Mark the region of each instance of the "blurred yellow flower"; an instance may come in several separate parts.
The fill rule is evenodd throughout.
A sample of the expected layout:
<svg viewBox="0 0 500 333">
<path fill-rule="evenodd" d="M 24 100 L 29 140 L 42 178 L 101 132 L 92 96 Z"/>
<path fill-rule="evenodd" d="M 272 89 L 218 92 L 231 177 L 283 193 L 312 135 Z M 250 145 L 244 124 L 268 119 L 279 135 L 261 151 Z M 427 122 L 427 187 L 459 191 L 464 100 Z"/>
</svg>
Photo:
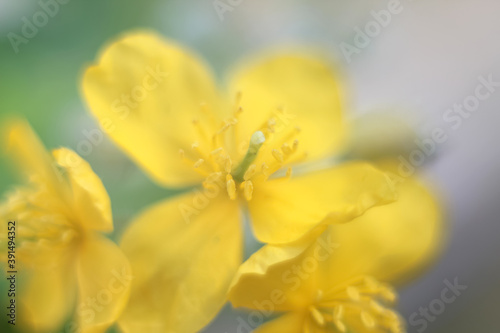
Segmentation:
<svg viewBox="0 0 500 333">
<path fill-rule="evenodd" d="M 23 283 L 18 289 L 22 318 L 17 324 L 36 332 L 54 331 L 62 326 L 75 309 L 76 302 L 77 317 L 72 329 L 79 328 L 79 332 L 105 332 L 115 321 L 124 307 L 129 295 L 131 273 L 128 261 L 118 246 L 100 234 L 113 230 L 110 200 L 101 181 L 88 164 L 72 151 L 65 148 L 55 149 L 50 156 L 28 124 L 23 121 L 15 121 L 7 127 L 7 150 L 29 179 L 29 185 L 18 187 L 0 207 L 0 215 L 3 221 L 15 221 L 17 231 L 15 241 L 16 260 Z M 0 230 L 0 244 L 7 240 L 6 230 Z"/>
<path fill-rule="evenodd" d="M 413 276 L 428 264 L 441 246 L 442 226 L 442 215 L 434 197 L 414 179 L 407 179 L 398 185 L 399 200 L 386 206 L 372 208 L 362 216 L 345 225 L 331 227 L 320 236 L 316 242 L 292 246 L 280 246 L 268 245 L 262 248 L 241 266 L 230 289 L 229 298 L 233 305 L 253 310 L 244 321 L 238 321 L 243 330 L 253 329 L 267 319 L 275 318 L 276 314 L 283 314 L 261 326 L 255 332 L 261 333 L 274 332 L 300 333 L 317 332 L 404 332 L 404 322 L 394 311 L 387 308 L 395 301 L 396 295 L 386 283 L 399 284 Z M 393 168 L 392 161 L 387 166 Z"/>
<path fill-rule="evenodd" d="M 371 207 L 387 203 L 394 199 L 393 184 L 385 174 L 367 163 L 350 162 L 309 173 L 292 173 L 291 165 L 321 160 L 339 152 L 344 136 L 338 73 L 319 57 L 300 54 L 278 54 L 246 65 L 234 72 L 224 93 L 218 90 L 211 73 L 199 59 L 188 51 L 151 33 L 135 33 L 126 35 L 105 49 L 97 64 L 87 69 L 83 79 L 83 93 L 91 111 L 114 141 L 158 183 L 168 187 L 200 186 L 181 197 L 164 201 L 148 209 L 133 222 L 124 235 L 121 246 L 131 261 L 135 276 L 130 302 L 119 323 L 128 332 L 194 332 L 206 325 L 217 313 L 225 301 L 227 288 L 242 258 L 242 235 L 240 206 L 248 210 L 255 236 L 263 243 L 283 244 L 315 236 L 329 224 L 347 222 L 359 216 Z"/>
</svg>

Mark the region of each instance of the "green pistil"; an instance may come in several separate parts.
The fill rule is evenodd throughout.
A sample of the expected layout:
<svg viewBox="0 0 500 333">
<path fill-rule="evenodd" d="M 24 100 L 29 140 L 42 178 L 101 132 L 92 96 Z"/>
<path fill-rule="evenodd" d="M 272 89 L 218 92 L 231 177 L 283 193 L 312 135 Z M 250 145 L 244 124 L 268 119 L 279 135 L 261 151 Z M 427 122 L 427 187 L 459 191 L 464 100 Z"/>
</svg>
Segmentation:
<svg viewBox="0 0 500 333">
<path fill-rule="evenodd" d="M 260 131 L 256 131 L 251 137 L 249 147 L 245 156 L 242 161 L 234 171 L 232 175 L 235 181 L 240 182 L 244 181 L 244 175 L 246 171 L 249 167 L 255 160 L 258 154 L 259 150 L 265 141 L 265 135 Z"/>
</svg>

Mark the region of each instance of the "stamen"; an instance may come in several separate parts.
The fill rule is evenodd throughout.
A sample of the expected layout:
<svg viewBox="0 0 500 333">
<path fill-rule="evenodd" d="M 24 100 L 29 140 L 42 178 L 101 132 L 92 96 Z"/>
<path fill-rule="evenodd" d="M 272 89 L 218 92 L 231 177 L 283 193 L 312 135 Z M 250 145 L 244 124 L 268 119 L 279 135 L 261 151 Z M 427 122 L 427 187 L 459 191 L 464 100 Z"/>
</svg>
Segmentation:
<svg viewBox="0 0 500 333">
<path fill-rule="evenodd" d="M 193 166 L 195 167 L 193 168 L 198 168 L 204 163 L 204 159 L 199 159 L 199 160 L 195 162 Z"/>
<path fill-rule="evenodd" d="M 230 157 L 228 156 L 226 156 L 224 164 L 224 168 L 225 172 L 229 174 L 230 172 L 231 174 L 232 166 L 232 161 Z"/>
<path fill-rule="evenodd" d="M 332 323 L 336 330 L 340 332 L 350 332 L 352 328 L 347 325 L 352 321 L 357 321 L 362 323 L 367 329 L 371 329 L 382 332 L 400 333 L 404 331 L 402 319 L 393 311 L 378 303 L 377 300 L 382 300 L 390 295 L 395 297 L 390 287 L 372 278 L 358 277 L 348 282 L 333 289 L 325 294 L 322 300 L 315 302 L 314 306 L 320 313 L 328 324 Z M 311 311 L 312 318 L 309 322 L 313 323 L 317 321 Z M 327 314 L 328 309 L 332 309 L 331 315 Z"/>
<path fill-rule="evenodd" d="M 256 172 L 256 168 L 257 168 L 255 164 L 251 164 L 253 165 L 250 165 L 246 172 L 245 171 L 244 177 L 243 177 L 245 181 L 249 180 Z"/>
<path fill-rule="evenodd" d="M 275 118 L 270 118 L 267 122 L 267 127 L 264 129 L 266 129 L 268 133 L 273 133 L 275 132 L 275 128 L 276 124 L 277 123 Z"/>
<path fill-rule="evenodd" d="M 227 192 L 231 200 L 235 200 L 236 198 L 236 186 L 235 182 L 232 177 L 231 174 L 227 174 L 226 177 L 226 184 Z"/>
<path fill-rule="evenodd" d="M 268 177 L 270 174 L 268 173 L 269 169 L 269 167 L 264 161 L 261 166 L 261 171 L 264 175 L 264 176 Z"/>
<path fill-rule="evenodd" d="M 341 305 L 337 306 L 333 309 L 333 323 L 338 330 L 343 333 L 344 333 L 348 330 L 347 329 L 345 325 L 342 321 L 342 319 L 344 312 L 344 307 Z"/>
<path fill-rule="evenodd" d="M 353 300 L 354 301 L 359 301 L 361 297 L 359 290 L 356 287 L 350 286 L 346 288 L 346 292 L 349 298 Z"/>
<path fill-rule="evenodd" d="M 276 160 L 277 161 L 281 164 L 283 164 L 284 160 L 284 157 L 282 153 L 276 149 L 273 149 L 272 152 L 271 152 L 273 156 Z"/>
<path fill-rule="evenodd" d="M 361 312 L 360 316 L 363 323 L 367 328 L 371 328 L 375 327 L 375 320 L 372 315 L 365 311 Z"/>
<path fill-rule="evenodd" d="M 318 302 L 322 300 L 324 295 L 323 290 L 317 290 L 316 296 L 315 298 L 316 302 Z"/>
<path fill-rule="evenodd" d="M 378 314 L 381 314 L 385 312 L 386 310 L 385 308 L 376 301 L 375 300 L 371 300 L 369 305 L 370 309 L 371 309 Z"/>
<path fill-rule="evenodd" d="M 179 154 L 181 159 L 185 164 L 189 166 L 189 167 L 194 166 L 194 170 L 201 175 L 206 177 L 208 174 L 208 172 L 202 168 L 199 167 L 204 163 L 203 159 L 197 160 L 199 161 L 194 162 L 194 161 L 186 157 L 185 152 L 183 149 L 179 149 Z"/>
<path fill-rule="evenodd" d="M 198 155 L 199 156 L 204 159 L 207 160 L 209 159 L 208 156 L 205 155 L 203 151 L 201 151 L 199 142 L 195 142 L 191 144 L 191 147 Z"/>
<path fill-rule="evenodd" d="M 391 303 L 395 302 L 397 298 L 397 297 L 394 291 L 390 288 L 389 287 L 383 286 L 381 290 L 381 296 L 387 301 Z"/>
<path fill-rule="evenodd" d="M 225 132 L 232 124 L 229 122 L 225 122 L 223 126 L 216 132 L 216 135 L 219 135 Z"/>
<path fill-rule="evenodd" d="M 289 155 L 293 153 L 293 151 L 289 144 L 287 143 L 283 143 L 282 148 L 281 146 L 281 151 L 282 151 L 284 155 Z"/>
<path fill-rule="evenodd" d="M 244 190 L 244 196 L 247 201 L 249 201 L 252 199 L 253 191 L 253 183 L 249 180 L 242 183 Z"/>
<path fill-rule="evenodd" d="M 192 122 L 197 131 L 200 138 L 206 142 L 208 142 L 209 137 L 205 129 L 200 122 L 200 120 L 196 118 Z"/>
<path fill-rule="evenodd" d="M 324 327 L 326 323 L 325 319 L 321 312 L 316 308 L 314 307 L 310 307 L 310 309 L 309 309 L 312 316 L 315 321 L 319 326 Z"/>
<path fill-rule="evenodd" d="M 220 154 L 223 150 L 223 149 L 224 148 L 220 147 L 214 150 L 209 154 L 213 155 L 216 155 Z"/>
</svg>

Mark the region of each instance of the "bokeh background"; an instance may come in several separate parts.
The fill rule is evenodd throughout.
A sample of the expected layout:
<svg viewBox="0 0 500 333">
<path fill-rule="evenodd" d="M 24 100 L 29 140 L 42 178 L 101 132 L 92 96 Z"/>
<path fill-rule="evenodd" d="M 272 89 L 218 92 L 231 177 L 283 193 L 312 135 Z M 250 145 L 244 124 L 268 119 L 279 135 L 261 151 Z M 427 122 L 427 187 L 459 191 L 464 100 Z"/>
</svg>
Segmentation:
<svg viewBox="0 0 500 333">
<path fill-rule="evenodd" d="M 151 28 L 198 51 L 222 77 L 225 69 L 242 57 L 270 47 L 295 44 L 322 48 L 335 58 L 347 77 L 346 88 L 349 92 L 349 117 L 355 118 L 367 114 L 389 110 L 407 121 L 425 139 L 437 127 L 445 129 L 450 139 L 439 147 L 420 171 L 441 197 L 447 213 L 449 232 L 444 252 L 434 267 L 401 291 L 400 311 L 407 320 L 411 314 L 440 296 L 444 280 L 456 279 L 469 288 L 427 327 L 426 332 L 498 332 L 500 304 L 500 204 L 500 91 L 494 93 L 454 131 L 442 118 L 446 110 L 473 93 L 479 77 L 491 75 L 500 82 L 500 19 L 500 2 L 493 0 L 401 0 L 402 11 L 364 48 L 349 61 L 343 56 L 340 46 L 342 42 L 353 44 L 357 27 L 362 28 L 373 19 L 371 12 L 387 9 L 388 1 L 362 0 L 339 1 L 317 0 L 242 0 L 220 18 L 212 0 L 133 1 L 117 0 L 70 0 L 60 6 L 58 13 L 16 52 L 7 37 L 10 32 L 21 34 L 22 17 L 30 18 L 42 8 L 37 0 L 0 0 L 0 115 L 22 115 L 27 118 L 49 148 L 67 146 L 76 150 L 80 141 L 86 140 L 84 133 L 98 127 L 89 116 L 78 91 L 82 71 L 106 42 L 127 30 L 139 28 Z M 112 200 L 116 231 L 112 237 L 117 238 L 132 216 L 150 203 L 176 193 L 155 186 L 110 141 L 104 140 L 85 157 L 103 180 Z M 228 305 L 206 332 L 236 332 L 236 315 Z M 17 179 L 4 156 L 0 165 L 0 189 L 3 194 Z M 10 331 L 2 314 L 0 331 Z M 1 284 L 2 309 L 6 297 L 5 285 Z M 416 327 L 408 326 L 409 332 L 417 332 Z M 390 130 L 386 136 L 392 141 Z"/>
</svg>

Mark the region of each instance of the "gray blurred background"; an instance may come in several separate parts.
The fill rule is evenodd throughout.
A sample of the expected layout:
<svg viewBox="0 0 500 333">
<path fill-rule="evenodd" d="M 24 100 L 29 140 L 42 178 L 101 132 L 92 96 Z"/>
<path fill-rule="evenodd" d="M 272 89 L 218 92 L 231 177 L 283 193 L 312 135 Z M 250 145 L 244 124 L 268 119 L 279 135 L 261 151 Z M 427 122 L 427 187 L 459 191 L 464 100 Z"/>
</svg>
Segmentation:
<svg viewBox="0 0 500 333">
<path fill-rule="evenodd" d="M 82 71 L 106 42 L 124 31 L 136 28 L 151 28 L 196 50 L 210 62 L 222 78 L 225 69 L 243 56 L 271 47 L 298 44 L 322 48 L 336 58 L 348 77 L 349 114 L 352 118 L 379 110 L 393 110 L 411 124 L 422 138 L 429 137 L 435 128 L 442 128 L 449 137 L 428 160 L 422 171 L 441 196 L 447 211 L 450 231 L 444 253 L 430 271 L 401 291 L 400 310 L 405 318 L 439 298 L 446 279 L 452 281 L 456 278 L 468 288 L 433 321 L 429 323 L 426 332 L 499 332 L 500 268 L 498 256 L 500 252 L 500 155 L 498 145 L 500 138 L 500 87 L 454 129 L 443 118 L 447 110 L 474 93 L 480 76 L 500 81 L 500 2 L 493 0 L 401 0 L 399 13 L 364 47 L 347 59 L 341 49 L 342 42 L 354 45 L 357 29 L 374 20 L 371 11 L 387 10 L 389 1 L 362 0 L 340 1 L 316 0 L 243 0 L 219 17 L 212 0 L 139 1 L 99 0 L 69 0 L 27 43 L 19 44 L 17 54 L 7 37 L 10 32 L 21 34 L 22 17 L 31 18 L 40 8 L 38 1 L 18 0 L 0 0 L 0 114 L 24 114 L 48 147 L 67 146 L 74 149 L 84 137 L 83 131 L 98 127 L 85 111 L 78 91 Z M 156 187 L 123 155 L 109 141 L 96 146 L 86 158 L 103 180 L 111 196 L 117 229 L 113 237 L 118 237 L 131 216 L 148 204 L 175 192 Z M 227 307 L 206 332 L 236 332 L 236 314 Z M 0 190 L 4 192 L 17 180 L 6 162 L 0 164 Z M 7 329 L 3 318 L 0 327 L 3 333 Z M 409 325 L 409 332 L 418 332 L 417 327 Z"/>
</svg>

